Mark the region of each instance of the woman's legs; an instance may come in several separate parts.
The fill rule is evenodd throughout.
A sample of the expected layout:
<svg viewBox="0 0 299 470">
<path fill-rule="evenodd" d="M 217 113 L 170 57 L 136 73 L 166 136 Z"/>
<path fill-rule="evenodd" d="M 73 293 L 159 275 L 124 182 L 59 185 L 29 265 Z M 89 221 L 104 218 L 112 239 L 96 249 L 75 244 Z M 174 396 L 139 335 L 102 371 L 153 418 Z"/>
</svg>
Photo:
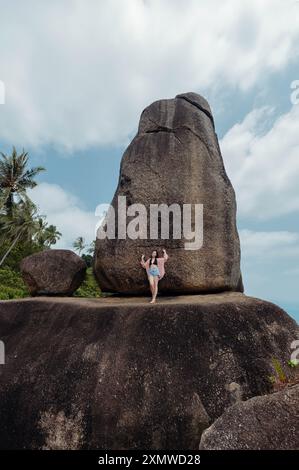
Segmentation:
<svg viewBox="0 0 299 470">
<path fill-rule="evenodd" d="M 152 298 L 151 303 L 154 303 L 156 301 L 156 297 L 158 292 L 158 284 L 159 280 L 158 276 L 154 276 L 154 282 L 152 294 Z"/>
<path fill-rule="evenodd" d="M 148 277 L 150 289 L 152 296 L 153 298 L 154 292 L 154 276 L 150 275 L 148 275 Z"/>
</svg>

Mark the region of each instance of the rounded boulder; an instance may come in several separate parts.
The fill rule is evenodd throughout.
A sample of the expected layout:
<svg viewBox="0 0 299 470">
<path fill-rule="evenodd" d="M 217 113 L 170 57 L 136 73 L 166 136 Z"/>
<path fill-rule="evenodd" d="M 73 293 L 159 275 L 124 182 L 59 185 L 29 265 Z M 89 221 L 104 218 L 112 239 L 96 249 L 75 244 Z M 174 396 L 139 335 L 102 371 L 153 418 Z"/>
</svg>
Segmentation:
<svg viewBox="0 0 299 470">
<path fill-rule="evenodd" d="M 23 259 L 20 266 L 23 279 L 27 286 L 31 295 L 64 295 L 69 296 L 73 294 L 76 289 L 78 289 L 84 280 L 87 266 L 85 262 L 80 257 L 70 250 L 50 249 L 29 256 Z"/>
</svg>

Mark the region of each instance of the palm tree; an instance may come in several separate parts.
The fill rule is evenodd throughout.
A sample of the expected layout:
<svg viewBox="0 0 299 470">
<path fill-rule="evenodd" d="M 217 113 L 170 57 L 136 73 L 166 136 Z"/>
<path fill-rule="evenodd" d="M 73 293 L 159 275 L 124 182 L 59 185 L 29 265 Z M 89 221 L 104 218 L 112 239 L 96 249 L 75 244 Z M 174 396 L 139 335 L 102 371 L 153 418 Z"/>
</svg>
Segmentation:
<svg viewBox="0 0 299 470">
<path fill-rule="evenodd" d="M 45 242 L 47 246 L 50 246 L 56 244 L 57 241 L 61 238 L 62 234 L 62 233 L 57 230 L 57 227 L 51 224 L 46 229 L 46 235 Z"/>
<path fill-rule="evenodd" d="M 87 248 L 87 253 L 91 255 L 94 253 L 96 244 L 96 241 L 95 240 L 91 242 L 88 249 Z"/>
<path fill-rule="evenodd" d="M 0 261 L 0 266 L 2 265 L 9 254 L 19 240 L 26 241 L 31 241 L 34 236 L 39 230 L 39 224 L 37 216 L 37 207 L 29 200 L 21 201 L 13 207 L 13 218 L 6 215 L 0 215 L 1 235 L 2 240 L 12 240 L 12 242 Z"/>
<path fill-rule="evenodd" d="M 75 251 L 78 251 L 79 256 L 84 249 L 86 245 L 85 246 L 85 241 L 83 237 L 80 236 L 75 240 L 73 244 L 73 249 L 74 247 Z"/>
<path fill-rule="evenodd" d="M 47 223 L 44 216 L 40 215 L 41 216 L 38 216 L 36 220 L 37 224 L 37 230 L 35 234 L 34 233 L 34 238 L 38 245 L 43 246 L 44 244 L 44 235 L 47 225 Z"/>
<path fill-rule="evenodd" d="M 57 229 L 57 227 L 53 225 L 48 225 L 42 217 L 40 216 L 38 221 L 40 229 L 38 234 L 35 237 L 39 245 L 45 247 L 50 248 L 51 245 L 56 244 L 57 240 L 59 240 L 62 235 Z"/>
<path fill-rule="evenodd" d="M 38 184 L 33 180 L 40 172 L 46 170 L 40 166 L 27 169 L 28 159 L 28 153 L 23 150 L 21 154 L 18 155 L 14 146 L 10 157 L 1 152 L 0 153 L 1 157 L 0 162 L 0 193 L 8 215 L 11 216 L 15 202 L 15 194 L 19 200 L 24 202 L 29 199 L 26 193 L 26 189 L 33 188 Z"/>
</svg>

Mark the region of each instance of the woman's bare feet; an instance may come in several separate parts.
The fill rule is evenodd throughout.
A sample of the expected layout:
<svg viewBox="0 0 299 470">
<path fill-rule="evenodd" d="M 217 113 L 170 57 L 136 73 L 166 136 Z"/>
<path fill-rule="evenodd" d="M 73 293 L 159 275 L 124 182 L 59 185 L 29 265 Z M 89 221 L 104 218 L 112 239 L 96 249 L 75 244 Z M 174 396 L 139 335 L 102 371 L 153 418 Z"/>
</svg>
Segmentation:
<svg viewBox="0 0 299 470">
<path fill-rule="evenodd" d="M 156 299 L 153 299 L 149 302 L 151 303 L 155 303 L 156 301 Z"/>
</svg>

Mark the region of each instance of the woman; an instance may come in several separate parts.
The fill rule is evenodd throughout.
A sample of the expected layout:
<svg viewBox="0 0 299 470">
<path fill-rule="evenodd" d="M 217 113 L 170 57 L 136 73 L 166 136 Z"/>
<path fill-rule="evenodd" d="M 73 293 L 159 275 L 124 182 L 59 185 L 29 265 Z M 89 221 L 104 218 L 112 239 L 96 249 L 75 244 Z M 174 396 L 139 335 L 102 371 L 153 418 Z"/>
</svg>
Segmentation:
<svg viewBox="0 0 299 470">
<path fill-rule="evenodd" d="M 158 290 L 158 284 L 159 280 L 161 280 L 165 273 L 164 264 L 168 260 L 168 256 L 165 249 L 163 249 L 163 257 L 159 257 L 157 250 L 153 251 L 150 258 L 146 262 L 143 254 L 141 258 L 141 264 L 144 269 L 146 269 L 147 274 L 151 292 L 152 296 L 150 303 L 155 303 Z"/>
</svg>

